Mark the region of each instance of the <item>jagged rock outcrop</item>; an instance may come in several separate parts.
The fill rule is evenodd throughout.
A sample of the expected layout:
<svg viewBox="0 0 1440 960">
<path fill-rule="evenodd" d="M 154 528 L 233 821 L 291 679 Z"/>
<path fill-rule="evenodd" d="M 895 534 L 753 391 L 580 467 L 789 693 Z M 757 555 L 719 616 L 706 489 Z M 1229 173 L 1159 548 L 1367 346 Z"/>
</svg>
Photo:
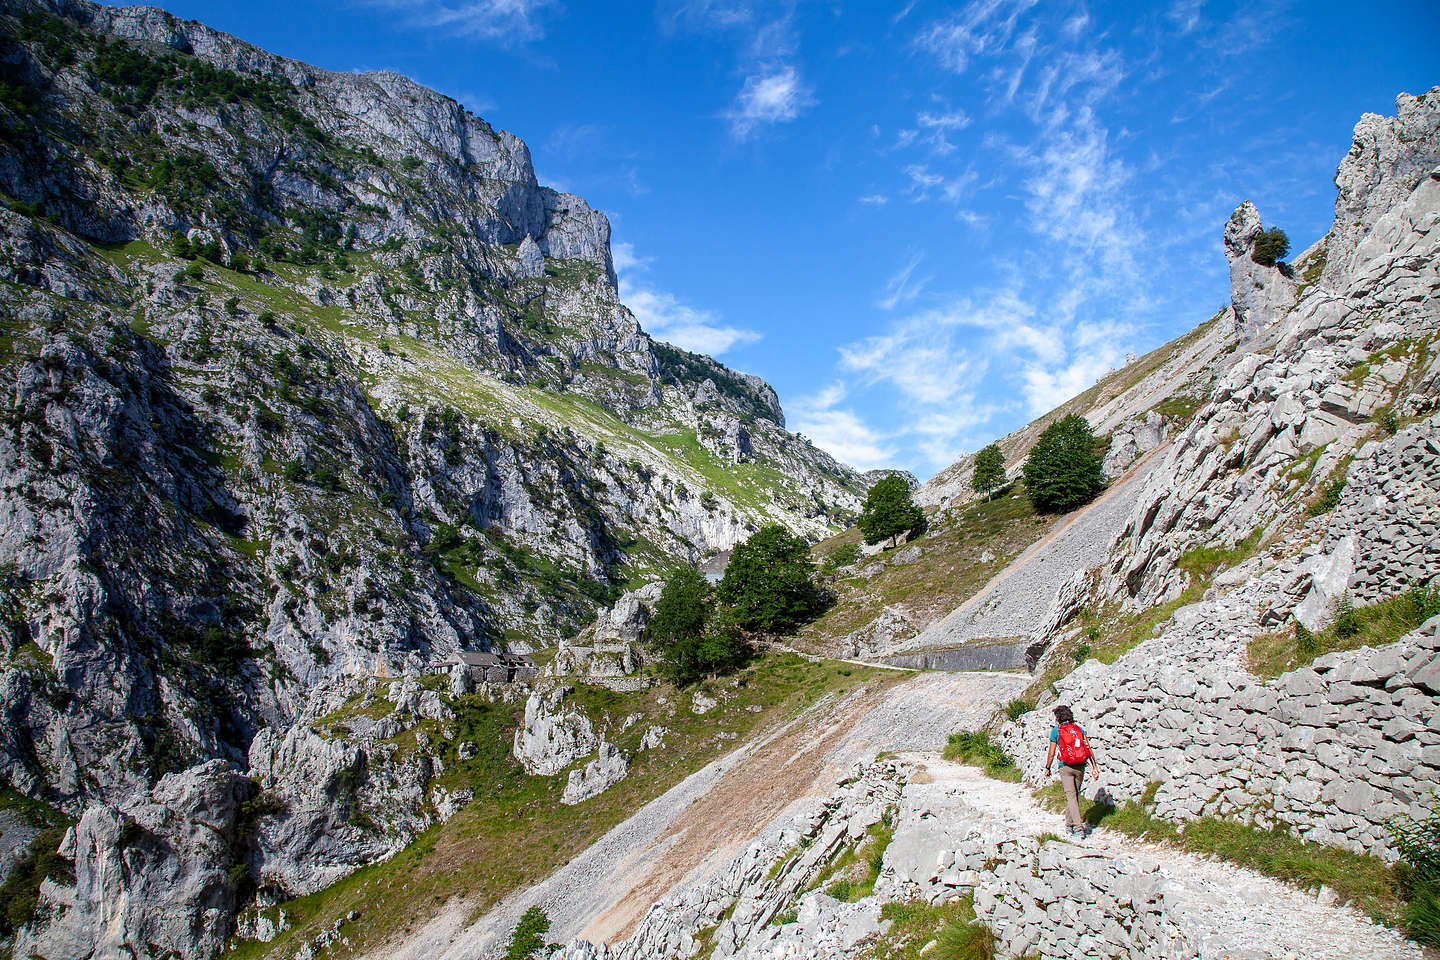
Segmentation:
<svg viewBox="0 0 1440 960">
<path fill-rule="evenodd" d="M 601 742 L 597 757 L 580 769 L 570 771 L 560 803 L 570 805 L 578 804 L 604 791 L 625 778 L 628 773 L 628 762 L 618 749 L 609 743 Z"/>
<path fill-rule="evenodd" d="M 544 668 L 543 676 L 572 676 L 594 678 L 620 678 L 635 675 L 642 661 L 640 646 L 654 606 L 664 588 L 662 583 L 653 583 L 623 595 L 613 606 L 598 613 L 595 623 L 587 627 L 573 640 L 562 639 L 558 645 L 555 656 Z"/>
<path fill-rule="evenodd" d="M 1108 479 L 1115 479 L 1142 456 L 1159 446 L 1166 438 L 1169 432 L 1166 422 L 1157 412 L 1151 410 L 1142 415 L 1137 415 L 1123 421 L 1112 434 L 1109 447 L 1102 463 L 1102 475 Z"/>
<path fill-rule="evenodd" d="M 1209 399 L 1150 476 L 1106 569 L 1105 594 L 1139 608 L 1178 592 L 1174 561 L 1199 540 L 1234 544 L 1262 524 L 1276 531 L 1291 523 L 1324 486 L 1343 480 L 1336 468 L 1383 428 L 1371 419 L 1387 411 L 1397 419 L 1423 416 L 1434 408 L 1440 385 L 1440 357 L 1416 346 L 1440 332 L 1440 230 L 1440 91 L 1416 97 L 1401 95 L 1390 128 L 1431 132 L 1430 139 L 1395 141 L 1397 153 L 1356 148 L 1340 165 L 1336 223 L 1329 237 L 1295 264 L 1300 275 L 1316 277 L 1291 311 L 1267 327 L 1259 343 L 1273 344 L 1273 353 L 1244 354 L 1217 383 Z M 1366 117 L 1357 127 L 1357 143 L 1378 137 L 1379 118 Z"/>
<path fill-rule="evenodd" d="M 584 711 L 564 709 L 564 701 L 571 688 L 556 686 L 547 691 L 537 690 L 526 701 L 524 726 L 516 731 L 513 752 L 529 774 L 543 776 L 557 775 L 575 761 L 595 751 L 601 743 Z"/>
<path fill-rule="evenodd" d="M 1224 233 L 1224 251 L 1230 267 L 1232 299 L 1231 305 L 1236 337 L 1242 344 L 1252 341 L 1293 307 L 1296 299 L 1296 284 L 1275 265 L 1260 264 L 1253 259 L 1255 244 L 1263 229 L 1260 215 L 1253 203 L 1246 201 L 1238 207 L 1227 222 Z"/>
</svg>

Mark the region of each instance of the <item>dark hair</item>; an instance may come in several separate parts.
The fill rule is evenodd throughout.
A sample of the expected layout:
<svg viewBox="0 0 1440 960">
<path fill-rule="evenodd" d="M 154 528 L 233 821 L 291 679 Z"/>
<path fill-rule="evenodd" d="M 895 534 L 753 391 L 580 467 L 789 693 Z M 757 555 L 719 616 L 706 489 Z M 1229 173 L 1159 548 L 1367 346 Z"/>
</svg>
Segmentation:
<svg viewBox="0 0 1440 960">
<path fill-rule="evenodd" d="M 1071 709 L 1067 706 L 1059 706 L 1054 709 L 1054 713 L 1057 723 L 1062 724 L 1074 723 L 1074 718 Z"/>
</svg>

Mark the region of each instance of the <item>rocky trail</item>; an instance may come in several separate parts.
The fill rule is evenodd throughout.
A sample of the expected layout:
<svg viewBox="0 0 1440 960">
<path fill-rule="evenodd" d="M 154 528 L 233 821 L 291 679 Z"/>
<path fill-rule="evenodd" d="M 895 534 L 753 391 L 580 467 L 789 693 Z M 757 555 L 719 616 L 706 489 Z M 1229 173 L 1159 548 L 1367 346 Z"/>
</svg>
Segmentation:
<svg viewBox="0 0 1440 960">
<path fill-rule="evenodd" d="M 799 716 L 703 768 L 637 812 L 543 882 L 512 897 L 471 923 L 473 905 L 457 900 L 402 943 L 389 943 L 370 955 L 401 960 L 437 957 L 469 958 L 495 955 L 526 908 L 541 904 L 551 919 L 551 937 L 562 942 L 574 936 L 605 943 L 630 936 L 652 905 L 678 889 L 700 883 L 726 865 L 738 851 L 757 838 L 775 838 L 794 813 L 827 792 L 854 765 L 884 751 L 938 749 L 955 729 L 975 729 L 1025 686 L 1025 677 L 982 673 L 923 673 L 885 690 L 861 689 L 842 699 L 822 700 Z"/>
<path fill-rule="evenodd" d="M 902 793 L 899 827 L 887 857 L 887 869 L 899 872 L 927 865 L 924 851 L 965 850 L 967 835 L 980 834 L 1019 842 L 1021 849 L 1037 842 L 1034 858 L 1021 855 L 998 867 L 976 887 L 977 912 L 988 916 L 1000 941 L 1028 953 L 1050 941 L 1042 956 L 1086 954 L 1081 938 L 1090 935 L 1097 946 L 1130 925 L 1122 937 L 1138 940 L 1133 931 L 1144 922 L 1135 918 L 1142 888 L 1155 905 L 1150 911 L 1171 925 L 1167 956 L 1214 958 L 1421 958 L 1422 948 L 1350 908 L 1324 904 L 1314 896 L 1247 869 L 1146 842 L 1101 827 L 1085 839 L 1039 841 L 1044 833 L 1064 835 L 1063 815 L 1038 807 L 1027 786 L 990 779 L 974 768 L 947 762 L 930 753 L 901 756 L 911 766 Z M 959 875 L 937 873 L 938 887 L 947 888 Z M 1067 935 L 1074 935 L 1073 953 L 1065 953 Z"/>
</svg>

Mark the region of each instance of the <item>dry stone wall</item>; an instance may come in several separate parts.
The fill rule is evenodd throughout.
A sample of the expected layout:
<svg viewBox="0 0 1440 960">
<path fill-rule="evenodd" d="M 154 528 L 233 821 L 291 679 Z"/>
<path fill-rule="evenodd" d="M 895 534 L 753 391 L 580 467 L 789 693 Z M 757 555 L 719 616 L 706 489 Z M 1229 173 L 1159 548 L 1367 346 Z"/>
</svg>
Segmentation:
<svg viewBox="0 0 1440 960">
<path fill-rule="evenodd" d="M 1422 813 L 1440 781 L 1440 660 L 1439 617 L 1384 648 L 1332 654 L 1267 682 L 1248 672 L 1247 643 L 1265 630 L 1288 629 L 1293 619 L 1317 628 L 1329 622 L 1343 597 L 1366 603 L 1432 582 L 1440 572 L 1440 418 L 1431 417 L 1388 438 L 1366 443 L 1353 463 L 1337 509 L 1307 524 L 1274 548 L 1227 572 L 1202 602 L 1180 609 L 1162 632 L 1107 666 L 1092 660 L 1055 685 L 1061 702 L 1070 704 L 1096 744 L 1102 763 L 1101 785 L 1119 799 L 1138 797 L 1150 781 L 1162 782 L 1156 797 L 1160 815 L 1178 818 L 1220 814 L 1286 826 L 1308 839 L 1369 852 L 1384 852 L 1384 823 L 1390 816 Z M 1039 778 L 1051 716 L 1041 710 L 1006 726 L 1000 739 L 1033 778 Z"/>
</svg>

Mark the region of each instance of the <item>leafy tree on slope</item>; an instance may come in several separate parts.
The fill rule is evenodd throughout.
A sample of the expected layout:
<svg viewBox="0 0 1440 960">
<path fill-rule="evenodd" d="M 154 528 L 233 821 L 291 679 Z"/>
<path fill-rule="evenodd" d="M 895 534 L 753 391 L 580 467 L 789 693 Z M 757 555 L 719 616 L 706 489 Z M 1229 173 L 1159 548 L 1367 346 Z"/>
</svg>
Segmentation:
<svg viewBox="0 0 1440 960">
<path fill-rule="evenodd" d="M 1004 456 L 997 444 L 992 443 L 977 453 L 972 474 L 972 489 L 987 498 L 1005 482 L 1006 474 Z"/>
<path fill-rule="evenodd" d="M 1095 451 L 1095 438 L 1088 422 L 1083 416 L 1073 413 L 1047 427 L 1032 450 L 1023 468 L 1024 481 L 1031 499 L 1037 509 L 1055 512 L 1067 511 L 1092 499 L 1102 487 L 1101 462 Z"/>
<path fill-rule="evenodd" d="M 863 505 L 857 524 L 868 544 L 874 544 L 889 538 L 893 544 L 899 535 L 915 528 L 923 521 L 923 512 L 914 504 L 908 484 L 897 474 L 890 474 L 877 482 L 870 490 Z"/>
<path fill-rule="evenodd" d="M 736 626 L 745 629 L 773 631 L 793 628 L 813 615 L 821 606 L 821 594 L 814 581 L 814 567 L 806 541 L 777 524 L 770 524 L 762 528 L 735 548 L 717 590 L 718 599 L 726 606 L 725 617 Z"/>
</svg>

